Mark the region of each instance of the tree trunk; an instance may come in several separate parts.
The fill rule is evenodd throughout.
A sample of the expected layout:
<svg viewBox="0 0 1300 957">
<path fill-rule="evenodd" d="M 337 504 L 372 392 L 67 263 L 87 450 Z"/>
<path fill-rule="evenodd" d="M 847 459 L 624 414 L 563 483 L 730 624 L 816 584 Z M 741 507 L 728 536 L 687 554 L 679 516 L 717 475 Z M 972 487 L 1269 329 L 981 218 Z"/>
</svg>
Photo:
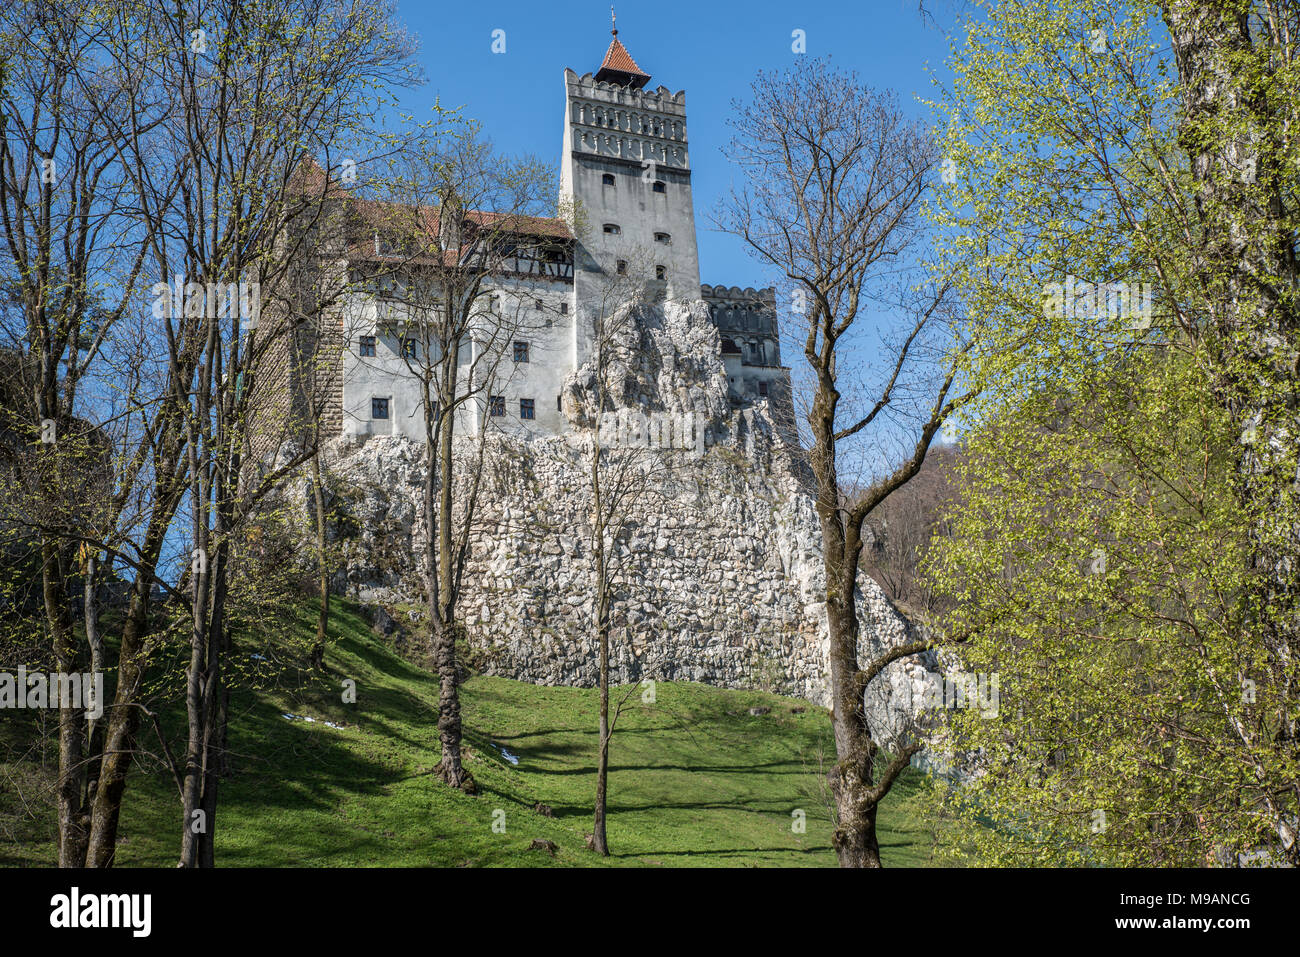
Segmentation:
<svg viewBox="0 0 1300 957">
<path fill-rule="evenodd" d="M 316 534 L 319 606 L 316 639 L 310 657 L 312 668 L 323 671 L 330 606 L 329 575 L 326 552 L 327 545 L 326 526 L 326 513 L 322 475 L 319 448 L 312 458 L 312 481 L 316 522 Z"/>
<path fill-rule="evenodd" d="M 208 557 L 208 539 L 206 523 L 201 520 L 202 510 L 196 507 L 195 528 L 195 562 L 189 580 L 192 591 L 191 656 L 186 672 L 186 706 L 188 725 L 182 795 L 182 837 L 179 867 L 197 867 L 199 839 L 196 829 L 206 830 L 206 822 L 199 819 L 205 754 L 205 706 L 209 683 L 207 666 L 208 654 L 207 602 L 214 563 Z M 202 490 L 196 488 L 193 495 L 200 500 L 206 498 Z M 192 474 L 202 475 L 192 466 Z"/>
<path fill-rule="evenodd" d="M 92 681 L 105 673 L 105 651 L 103 639 L 98 627 L 98 584 L 100 571 L 97 556 L 92 554 L 87 558 L 85 567 L 84 604 L 84 619 L 87 641 L 91 651 L 91 667 Z M 89 839 L 89 827 L 91 803 L 98 783 L 100 762 L 102 757 L 103 728 L 102 719 L 89 719 L 86 732 L 87 752 L 86 784 L 82 804 L 87 843 Z M 94 710 L 103 710 L 106 702 L 96 699 Z M 84 866 L 85 852 L 83 848 L 82 861 Z"/>
<path fill-rule="evenodd" d="M 79 702 L 59 698 L 59 774 L 57 788 L 58 861 L 60 867 L 84 867 L 88 837 L 83 807 L 85 783 L 85 739 L 84 710 Z M 58 674 L 70 676 L 80 671 L 81 655 L 68 604 L 63 569 L 64 555 L 55 541 L 47 538 L 42 541 L 42 583 L 47 622 L 52 635 Z M 55 696 L 57 685 L 52 684 L 50 694 Z"/>
<path fill-rule="evenodd" d="M 1297 469 L 1300 397 L 1297 357 L 1300 353 L 1300 329 L 1293 297 L 1299 275 L 1280 185 L 1288 145 L 1281 138 L 1290 135 L 1279 102 L 1270 102 L 1270 80 L 1274 79 L 1264 40 L 1251 36 L 1248 2 L 1178 0 L 1163 5 L 1183 92 L 1184 114 L 1181 134 L 1197 184 L 1196 203 L 1201 222 L 1206 274 L 1211 277 L 1206 304 L 1222 399 L 1240 436 L 1240 494 L 1248 510 L 1259 518 L 1249 532 L 1255 583 L 1246 608 L 1247 624 L 1262 636 L 1270 657 L 1266 665 L 1281 707 L 1263 726 L 1276 723 L 1274 743 L 1295 753 L 1300 727 L 1283 703 L 1294 698 L 1293 654 L 1300 641 L 1300 579 L 1295 570 L 1300 551 L 1300 473 Z M 1267 798 L 1280 831 L 1290 829 L 1289 860 L 1300 864 L 1295 818 Z M 1283 783 L 1293 809 L 1300 801 L 1300 782 Z"/>
<path fill-rule="evenodd" d="M 140 711 L 135 705 L 144 679 L 146 659 L 146 640 L 148 636 L 149 592 L 152 581 L 152 566 L 140 570 L 131 594 L 128 616 L 122 634 L 117 687 L 106 724 L 105 741 L 98 786 L 95 793 L 86 863 L 90 867 L 112 867 L 114 860 L 122 797 L 135 746 Z"/>
<path fill-rule="evenodd" d="M 827 612 L 829 636 L 834 732 L 838 761 L 829 776 L 837 812 L 833 843 L 841 867 L 880 867 L 879 847 L 875 829 L 877 800 L 874 794 L 874 765 L 878 747 L 873 739 L 866 717 L 863 692 L 859 683 L 858 645 L 859 635 L 854 582 L 845 580 L 843 529 L 836 514 L 831 525 L 822 527 L 827 580 Z"/>
<path fill-rule="evenodd" d="M 462 728 L 456 653 L 457 624 L 455 620 L 455 594 L 456 580 L 453 555 L 455 548 L 452 523 L 452 499 L 454 471 L 451 422 L 439 421 L 437 433 L 437 457 L 430 454 L 425 489 L 426 516 L 436 516 L 436 529 L 431 529 L 427 565 L 429 572 L 429 608 L 435 664 L 440 676 L 439 717 L 438 723 L 441 751 L 438 775 L 450 786 L 472 793 L 476 791 L 475 779 L 463 768 L 461 750 Z M 426 428 L 426 447 L 431 454 L 435 448 L 432 421 Z M 434 482 L 435 474 L 438 480 L 436 508 Z M 426 402 L 426 421 L 431 418 Z"/>
<path fill-rule="evenodd" d="M 607 858 L 610 853 L 607 840 L 606 825 L 607 794 L 610 734 L 609 719 L 609 636 L 608 613 L 604 611 L 599 631 L 600 666 L 599 670 L 600 700 L 597 783 L 594 814 L 593 849 Z"/>
</svg>

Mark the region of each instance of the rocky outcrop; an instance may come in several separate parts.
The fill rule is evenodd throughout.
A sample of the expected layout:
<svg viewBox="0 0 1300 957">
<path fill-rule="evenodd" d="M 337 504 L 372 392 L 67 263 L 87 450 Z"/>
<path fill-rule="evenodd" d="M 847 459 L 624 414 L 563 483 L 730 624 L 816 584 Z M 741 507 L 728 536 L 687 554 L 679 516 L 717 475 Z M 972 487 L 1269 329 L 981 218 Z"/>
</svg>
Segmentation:
<svg viewBox="0 0 1300 957">
<path fill-rule="evenodd" d="M 646 458 L 654 463 L 622 511 L 609 547 L 617 565 L 613 681 L 686 680 L 723 686 L 761 688 L 828 704 L 827 636 L 819 526 L 800 452 L 783 437 L 765 401 L 734 410 L 726 399 L 726 380 L 704 303 L 669 303 L 637 308 L 628 355 L 637 357 L 617 372 L 614 392 L 624 426 L 691 414 L 707 434 L 704 449 L 659 450 Z M 472 527 L 461 609 L 476 665 L 488 673 L 549 685 L 593 685 L 598 678 L 593 626 L 592 502 L 590 492 L 590 439 L 598 417 L 590 401 L 591 369 L 580 369 L 567 384 L 565 406 L 575 430 L 567 436 L 491 435 L 487 440 L 480 507 Z M 417 556 L 427 533 L 420 510 L 423 469 L 420 446 L 399 437 L 373 437 L 359 442 L 340 438 L 329 451 L 329 472 L 337 520 L 331 530 L 343 557 L 334 588 L 370 603 L 418 603 L 422 585 Z M 890 666 L 868 696 L 878 725 L 898 734 L 912 718 L 904 702 L 922 701 L 927 662 L 910 660 Z M 912 628 L 871 579 L 863 577 L 859 604 L 865 657 L 910 638 Z M 473 463 L 472 439 L 463 439 L 461 462 Z"/>
<path fill-rule="evenodd" d="M 607 449 L 672 443 L 653 423 L 691 421 L 702 446 L 645 451 L 653 469 L 617 516 L 616 533 L 607 544 L 616 562 L 612 678 L 617 683 L 652 680 L 698 681 L 730 688 L 759 688 L 829 704 L 826 612 L 819 525 L 810 492 L 809 469 L 766 400 L 733 409 L 704 303 L 668 303 L 636 308 L 628 325 L 624 364 L 611 378 L 616 411 L 598 414 L 590 400 L 591 368 L 580 368 L 565 387 L 565 409 L 574 429 L 566 436 L 489 435 L 481 470 L 473 437 L 460 438 L 458 469 L 479 468 L 483 489 L 470 532 L 461 608 L 474 665 L 487 673 L 548 685 L 594 685 L 599 673 L 593 627 L 594 570 L 591 549 L 590 438 L 599 427 Z M 418 620 L 423 591 L 419 552 L 428 535 L 421 509 L 424 468 L 421 446 L 404 437 L 336 438 L 327 455 L 332 519 L 328 533 L 340 559 L 332 588 L 373 605 L 402 606 Z M 934 681 L 932 656 L 892 664 L 868 691 L 868 708 L 887 739 L 908 730 Z M 914 636 L 913 628 L 871 579 L 861 577 L 859 603 L 864 659 Z"/>
</svg>

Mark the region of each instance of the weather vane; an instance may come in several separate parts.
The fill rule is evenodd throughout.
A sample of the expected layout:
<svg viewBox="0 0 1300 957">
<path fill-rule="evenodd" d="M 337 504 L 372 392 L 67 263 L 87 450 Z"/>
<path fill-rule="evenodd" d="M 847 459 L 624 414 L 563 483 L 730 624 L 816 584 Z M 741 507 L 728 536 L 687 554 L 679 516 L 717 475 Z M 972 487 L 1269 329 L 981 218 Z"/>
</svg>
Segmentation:
<svg viewBox="0 0 1300 957">
<path fill-rule="evenodd" d="M 615 9 L 613 5 L 611 5 L 611 10 L 612 34 L 616 37 L 618 32 L 617 30 Z"/>
</svg>

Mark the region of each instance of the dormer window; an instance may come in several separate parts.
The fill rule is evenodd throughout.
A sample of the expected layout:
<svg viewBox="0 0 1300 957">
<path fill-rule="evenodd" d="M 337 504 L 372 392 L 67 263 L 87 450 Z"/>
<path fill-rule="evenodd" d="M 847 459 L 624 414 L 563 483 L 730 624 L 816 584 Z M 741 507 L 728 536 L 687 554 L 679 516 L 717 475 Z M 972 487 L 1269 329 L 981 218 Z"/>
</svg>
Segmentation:
<svg viewBox="0 0 1300 957">
<path fill-rule="evenodd" d="M 666 184 L 662 181 L 654 181 L 652 188 L 654 193 L 666 193 Z"/>
<path fill-rule="evenodd" d="M 621 228 L 618 224 L 612 223 L 605 223 L 603 226 L 603 231 L 605 234 L 616 235 L 621 233 Z"/>
<path fill-rule="evenodd" d="M 665 232 L 655 232 L 654 237 L 656 242 L 667 245 L 671 243 L 671 235 Z"/>
<path fill-rule="evenodd" d="M 615 186 L 615 178 L 614 174 L 607 173 L 602 175 L 602 184 L 605 186 Z"/>
</svg>

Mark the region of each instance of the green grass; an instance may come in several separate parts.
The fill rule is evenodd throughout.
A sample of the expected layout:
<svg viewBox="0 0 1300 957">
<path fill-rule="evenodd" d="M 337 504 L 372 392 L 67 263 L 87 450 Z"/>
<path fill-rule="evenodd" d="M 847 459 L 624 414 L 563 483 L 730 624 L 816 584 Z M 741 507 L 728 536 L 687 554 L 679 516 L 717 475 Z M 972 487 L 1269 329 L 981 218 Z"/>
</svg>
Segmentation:
<svg viewBox="0 0 1300 957">
<path fill-rule="evenodd" d="M 613 857 L 606 860 L 583 847 L 591 822 L 598 699 L 595 690 L 543 687 L 476 675 L 463 686 L 466 760 L 480 787 L 475 797 L 450 790 L 429 773 L 437 761 L 436 678 L 393 653 L 368 627 L 356 606 L 343 602 L 331 619 L 330 678 L 289 692 L 241 691 L 234 696 L 231 735 L 233 774 L 221 783 L 217 825 L 217 864 L 231 866 L 834 866 L 821 766 L 834 751 L 827 711 L 796 700 L 759 692 L 722 690 L 692 683 L 658 683 L 655 704 L 642 704 L 639 687 L 625 707 L 612 742 L 608 835 Z M 119 866 L 174 866 L 178 849 L 180 809 L 175 784 L 155 760 L 145 757 L 127 782 Z M 33 758 L 0 765 L 0 864 L 50 864 L 53 859 L 51 816 L 32 811 Z M 912 804 L 926 784 L 910 770 L 880 810 L 879 834 L 885 866 L 924 866 L 930 859 L 931 832 Z M 793 809 L 806 812 L 806 833 L 796 835 L 791 826 Z M 554 841 L 559 855 L 528 849 L 534 838 Z M 356 681 L 357 703 L 342 703 L 343 680 Z M 315 614 L 306 607 L 296 627 L 310 629 Z M 182 727 L 183 711 L 167 715 L 174 735 Z M 284 712 L 315 717 L 316 723 L 285 720 Z M 553 808 L 553 819 L 535 812 L 538 802 Z M 772 708 L 765 716 L 747 713 L 756 704 Z M 502 757 L 501 747 L 519 758 L 516 766 Z M 504 834 L 492 828 L 503 812 Z M 14 784 L 25 773 L 26 788 Z"/>
</svg>

